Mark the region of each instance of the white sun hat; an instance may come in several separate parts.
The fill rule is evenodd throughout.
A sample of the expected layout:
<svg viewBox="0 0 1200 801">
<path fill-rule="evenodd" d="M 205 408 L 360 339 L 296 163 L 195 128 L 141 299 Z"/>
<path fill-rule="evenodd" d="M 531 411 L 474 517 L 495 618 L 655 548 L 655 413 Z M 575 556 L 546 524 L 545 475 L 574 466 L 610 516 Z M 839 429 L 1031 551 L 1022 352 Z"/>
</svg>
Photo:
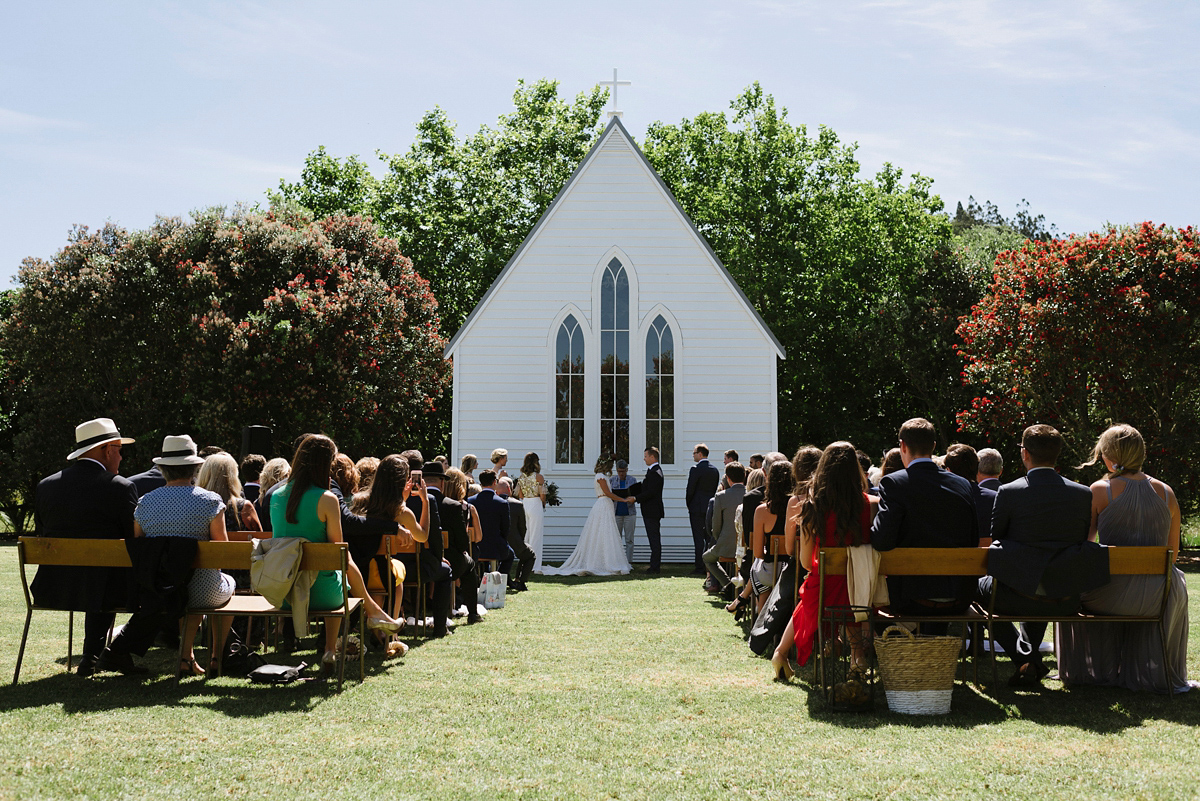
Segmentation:
<svg viewBox="0 0 1200 801">
<path fill-rule="evenodd" d="M 189 435 L 183 435 L 173 436 L 169 435 L 164 438 L 161 456 L 152 460 L 156 465 L 177 466 L 196 465 L 203 464 L 205 460 L 197 455 L 197 445 Z"/>
<path fill-rule="evenodd" d="M 91 449 L 104 444 L 119 441 L 122 445 L 135 443 L 134 439 L 121 436 L 113 420 L 108 418 L 98 418 L 86 422 L 76 427 L 76 450 L 68 455 L 67 460 L 74 460 Z"/>
</svg>

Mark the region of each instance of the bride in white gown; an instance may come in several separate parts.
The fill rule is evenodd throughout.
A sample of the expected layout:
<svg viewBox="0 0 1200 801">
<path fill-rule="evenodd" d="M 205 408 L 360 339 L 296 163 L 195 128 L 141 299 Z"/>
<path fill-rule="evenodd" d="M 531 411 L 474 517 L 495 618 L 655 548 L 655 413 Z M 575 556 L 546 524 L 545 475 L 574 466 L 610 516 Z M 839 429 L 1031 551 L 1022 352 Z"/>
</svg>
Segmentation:
<svg viewBox="0 0 1200 801">
<path fill-rule="evenodd" d="M 543 567 L 542 572 L 546 575 L 591 575 L 602 576 L 627 574 L 632 570 L 625 553 L 625 547 L 616 524 L 614 501 L 622 500 L 611 492 L 607 474 L 612 468 L 613 462 L 611 458 L 601 457 L 596 466 L 594 489 L 598 497 L 586 521 L 574 551 L 561 567 Z"/>
</svg>

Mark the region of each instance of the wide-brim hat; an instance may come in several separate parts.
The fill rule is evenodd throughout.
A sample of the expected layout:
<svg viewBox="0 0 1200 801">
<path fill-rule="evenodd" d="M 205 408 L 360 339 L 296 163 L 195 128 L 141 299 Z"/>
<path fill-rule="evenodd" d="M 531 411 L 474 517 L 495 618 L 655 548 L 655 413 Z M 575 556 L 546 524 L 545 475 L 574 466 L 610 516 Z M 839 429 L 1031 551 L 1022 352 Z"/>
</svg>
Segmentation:
<svg viewBox="0 0 1200 801">
<path fill-rule="evenodd" d="M 76 427 L 76 449 L 68 455 L 67 460 L 74 460 L 88 451 L 98 446 L 119 441 L 122 445 L 135 443 L 134 439 L 121 436 L 113 420 L 108 418 L 98 418 L 86 422 Z"/>
<path fill-rule="evenodd" d="M 424 463 L 423 468 L 423 475 L 425 478 L 434 477 L 445 477 L 445 470 L 444 466 L 441 462 L 433 461 Z"/>
<path fill-rule="evenodd" d="M 161 456 L 151 460 L 157 465 L 176 466 L 199 465 L 204 463 L 205 459 L 197 455 L 197 445 L 189 435 L 183 435 L 173 436 L 169 435 L 164 438 Z"/>
</svg>

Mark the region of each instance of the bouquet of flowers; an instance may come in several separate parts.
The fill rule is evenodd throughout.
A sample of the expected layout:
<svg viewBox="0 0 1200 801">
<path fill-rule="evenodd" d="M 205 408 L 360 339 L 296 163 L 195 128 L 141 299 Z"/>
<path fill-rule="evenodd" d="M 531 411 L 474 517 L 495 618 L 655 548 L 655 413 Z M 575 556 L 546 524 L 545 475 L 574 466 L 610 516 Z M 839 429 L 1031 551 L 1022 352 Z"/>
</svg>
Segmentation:
<svg viewBox="0 0 1200 801">
<path fill-rule="evenodd" d="M 553 482 L 547 482 L 545 486 L 545 495 L 546 505 L 552 507 L 562 506 L 562 502 L 559 493 L 559 488 L 557 484 Z"/>
</svg>

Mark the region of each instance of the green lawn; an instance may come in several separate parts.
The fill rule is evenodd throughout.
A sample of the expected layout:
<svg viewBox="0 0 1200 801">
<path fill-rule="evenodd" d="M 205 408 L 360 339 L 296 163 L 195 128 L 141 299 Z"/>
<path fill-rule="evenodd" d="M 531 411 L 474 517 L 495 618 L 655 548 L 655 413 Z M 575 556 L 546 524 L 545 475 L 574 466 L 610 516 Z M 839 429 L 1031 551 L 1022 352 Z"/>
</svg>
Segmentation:
<svg viewBox="0 0 1200 801">
<path fill-rule="evenodd" d="M 106 674 L 88 682 L 64 673 L 65 615 L 36 614 L 20 686 L 0 688 L 0 797 L 293 797 L 333 799 L 414 798 L 927 798 L 1200 798 L 1200 693 L 1173 699 L 1095 688 L 1066 689 L 1051 681 L 1041 694 L 958 685 L 951 715 L 929 720 L 878 712 L 867 715 L 829 714 L 804 680 L 786 686 L 769 682 L 769 664 L 751 654 L 727 613 L 701 592 L 698 579 L 668 572 L 659 578 L 537 580 L 505 608 L 444 640 L 419 645 L 404 659 L 385 665 L 369 654 L 367 683 L 349 683 L 341 695 L 321 682 L 272 688 L 233 679 L 189 680 L 177 689 L 170 677 L 172 652 L 152 650 L 147 660 L 161 675 L 142 681 Z M 10 678 L 24 614 L 14 548 L 0 548 L 0 675 Z M 1198 576 L 1191 573 L 1193 643 L 1200 614 Z M 1200 679 L 1200 660 L 1193 644 L 1189 674 Z"/>
</svg>

